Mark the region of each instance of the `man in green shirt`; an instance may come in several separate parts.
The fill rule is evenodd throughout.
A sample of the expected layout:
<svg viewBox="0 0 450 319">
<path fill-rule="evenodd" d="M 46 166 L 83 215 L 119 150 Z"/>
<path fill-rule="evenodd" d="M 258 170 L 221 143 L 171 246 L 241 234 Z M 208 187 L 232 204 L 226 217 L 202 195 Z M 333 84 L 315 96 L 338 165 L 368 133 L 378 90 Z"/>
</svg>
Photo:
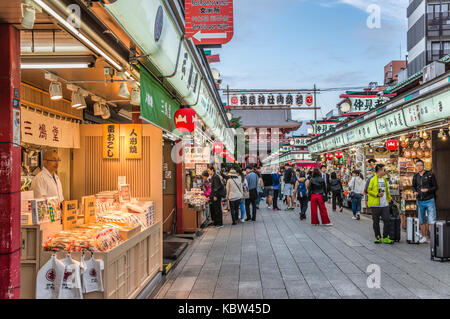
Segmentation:
<svg viewBox="0 0 450 319">
<path fill-rule="evenodd" d="M 389 233 L 390 227 L 390 220 L 389 203 L 392 199 L 389 190 L 389 186 L 388 182 L 384 176 L 385 174 L 385 168 L 383 164 L 378 164 L 375 168 L 375 173 L 376 173 L 370 181 L 367 191 L 368 195 L 368 207 L 372 210 L 373 227 L 376 239 L 374 243 L 378 244 L 382 242 L 386 244 L 391 244 L 395 243 L 390 239 Z M 383 227 L 383 239 L 381 239 L 380 224 L 380 218 L 383 219 L 384 226 Z"/>
</svg>

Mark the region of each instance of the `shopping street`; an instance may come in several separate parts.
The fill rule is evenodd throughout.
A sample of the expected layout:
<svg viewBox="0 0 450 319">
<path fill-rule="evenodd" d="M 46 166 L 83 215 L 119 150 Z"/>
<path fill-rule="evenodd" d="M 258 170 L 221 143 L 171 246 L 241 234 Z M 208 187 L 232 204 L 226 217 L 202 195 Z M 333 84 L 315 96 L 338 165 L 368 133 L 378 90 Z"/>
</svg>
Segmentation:
<svg viewBox="0 0 450 319">
<path fill-rule="evenodd" d="M 414 298 L 450 298 L 450 274 L 447 263 L 430 261 L 429 244 L 410 245 L 405 242 L 405 232 L 400 243 L 392 245 L 377 245 L 373 243 L 372 223 L 370 217 L 363 216 L 360 221 L 351 220 L 351 211 L 330 213 L 333 227 L 312 226 L 308 219 L 300 222 L 297 212 L 280 211 L 275 212 L 266 208 L 260 208 L 256 222 L 247 222 L 232 226 L 229 214 L 224 219 L 224 228 L 220 229 L 209 227 L 202 236 L 195 241 L 176 268 L 168 275 L 167 280 L 154 297 L 158 298 L 195 299 L 226 298 L 263 299 L 360 298 L 405 299 Z M 381 288 L 367 288 L 367 267 L 372 264 L 380 265 L 381 271 Z"/>
</svg>

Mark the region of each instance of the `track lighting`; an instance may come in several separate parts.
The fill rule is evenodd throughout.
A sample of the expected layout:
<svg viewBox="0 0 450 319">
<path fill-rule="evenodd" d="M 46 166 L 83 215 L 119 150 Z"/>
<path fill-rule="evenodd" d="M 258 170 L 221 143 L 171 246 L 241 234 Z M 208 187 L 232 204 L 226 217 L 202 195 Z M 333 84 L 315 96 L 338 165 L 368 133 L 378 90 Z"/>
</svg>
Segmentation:
<svg viewBox="0 0 450 319">
<path fill-rule="evenodd" d="M 119 97 L 128 98 L 126 99 L 130 98 L 130 94 L 128 90 L 127 84 L 126 82 L 122 82 L 120 85 L 120 88 L 118 94 Z"/>
<path fill-rule="evenodd" d="M 53 100 L 57 100 L 62 99 L 62 87 L 61 82 L 56 81 L 52 81 L 50 84 L 49 89 L 50 99 Z"/>
<path fill-rule="evenodd" d="M 79 92 L 79 89 L 76 90 L 72 92 L 71 103 L 71 107 L 73 108 L 77 108 L 81 106 L 82 105 L 81 96 Z"/>
<path fill-rule="evenodd" d="M 130 104 L 135 105 L 139 106 L 140 104 L 140 89 L 137 87 L 132 89 L 131 98 Z"/>
<path fill-rule="evenodd" d="M 35 4 L 30 0 L 25 0 L 21 5 L 21 10 L 22 20 L 21 24 L 24 28 L 29 29 L 33 29 L 35 20 L 36 12 L 36 11 L 41 12 L 42 12 L 42 8 Z"/>
</svg>

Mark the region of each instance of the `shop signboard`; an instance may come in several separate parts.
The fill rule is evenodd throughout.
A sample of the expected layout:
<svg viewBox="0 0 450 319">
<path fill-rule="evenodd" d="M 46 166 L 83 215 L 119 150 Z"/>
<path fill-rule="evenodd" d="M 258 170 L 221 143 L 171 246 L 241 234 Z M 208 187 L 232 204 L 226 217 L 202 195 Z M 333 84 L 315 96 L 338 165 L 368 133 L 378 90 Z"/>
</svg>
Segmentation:
<svg viewBox="0 0 450 319">
<path fill-rule="evenodd" d="M 162 128 L 179 136 L 179 132 L 176 130 L 174 122 L 174 114 L 179 109 L 179 105 L 149 73 L 143 68 L 140 69 L 140 77 L 141 87 L 140 91 L 141 97 L 141 116 L 147 120 Z"/>
<path fill-rule="evenodd" d="M 103 153 L 103 159 L 118 159 L 119 157 L 120 134 L 120 124 L 103 124 L 103 147 L 102 145 Z"/>
<path fill-rule="evenodd" d="M 437 118 L 445 118 L 450 117 L 450 91 L 446 92 L 438 95 L 432 98 L 433 100 L 432 106 L 432 110 L 436 117 Z"/>
<path fill-rule="evenodd" d="M 358 137 L 357 136 L 356 131 L 358 131 L 354 128 L 343 133 L 345 134 L 347 143 L 352 143 L 356 142 Z"/>
<path fill-rule="evenodd" d="M 84 222 L 85 224 L 94 223 L 96 222 L 96 197 L 94 196 L 86 196 L 82 197 L 82 205 L 84 212 Z"/>
<path fill-rule="evenodd" d="M 349 96 L 348 99 L 350 102 L 351 109 L 347 112 L 344 113 L 356 113 L 367 112 L 369 111 L 377 108 L 384 103 L 389 100 L 389 98 L 377 97 L 379 96 L 373 97 L 353 97 Z"/>
<path fill-rule="evenodd" d="M 192 0 L 185 0 L 185 19 L 186 37 L 192 39 L 196 45 L 213 45 L 226 44 L 232 39 L 234 31 L 233 14 L 233 0 L 212 1 Z"/>
<path fill-rule="evenodd" d="M 68 121 L 50 117 L 22 107 L 20 113 L 20 132 L 22 142 L 27 143 L 52 147 L 57 148 L 79 148 L 80 140 L 79 142 L 80 137 L 79 124 Z"/>
<path fill-rule="evenodd" d="M 120 126 L 125 136 L 125 159 L 142 159 L 142 124 L 124 124 Z"/>
<path fill-rule="evenodd" d="M 407 128 L 406 122 L 404 118 L 403 110 L 399 110 L 391 113 L 382 117 L 381 118 L 376 120 L 378 133 L 381 135 L 397 132 Z"/>
</svg>

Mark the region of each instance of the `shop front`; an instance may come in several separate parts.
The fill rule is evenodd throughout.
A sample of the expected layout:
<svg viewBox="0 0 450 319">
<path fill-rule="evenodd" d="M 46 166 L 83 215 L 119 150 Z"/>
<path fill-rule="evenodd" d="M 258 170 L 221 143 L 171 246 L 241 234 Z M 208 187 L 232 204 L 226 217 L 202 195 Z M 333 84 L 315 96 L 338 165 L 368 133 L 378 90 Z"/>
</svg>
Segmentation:
<svg viewBox="0 0 450 319">
<path fill-rule="evenodd" d="M 374 166 L 380 163 L 385 165 L 391 192 L 395 201 L 400 207 L 403 214 L 402 226 L 406 228 L 406 217 L 417 215 L 417 205 L 412 189 L 412 177 L 416 171 L 415 164 L 420 158 L 425 164 L 425 169 L 433 171 L 436 176 L 439 188 L 436 198 L 438 218 L 445 218 L 449 213 L 449 205 L 440 197 L 445 195 L 448 176 L 443 156 L 450 147 L 448 142 L 450 109 L 450 94 L 448 90 L 448 75 L 442 78 L 421 87 L 417 92 L 424 91 L 423 95 L 417 94 L 416 99 L 410 95 L 400 96 L 380 108 L 370 112 L 362 117 L 336 129 L 320 139 L 313 140 L 309 147 L 309 151 L 316 156 L 325 156 L 341 151 L 345 154 L 349 152 L 351 162 L 344 162 L 345 170 L 360 169 L 366 179 L 374 175 Z M 424 89 L 432 83 L 434 89 Z M 339 165 L 335 165 L 332 169 L 339 169 Z"/>
</svg>

